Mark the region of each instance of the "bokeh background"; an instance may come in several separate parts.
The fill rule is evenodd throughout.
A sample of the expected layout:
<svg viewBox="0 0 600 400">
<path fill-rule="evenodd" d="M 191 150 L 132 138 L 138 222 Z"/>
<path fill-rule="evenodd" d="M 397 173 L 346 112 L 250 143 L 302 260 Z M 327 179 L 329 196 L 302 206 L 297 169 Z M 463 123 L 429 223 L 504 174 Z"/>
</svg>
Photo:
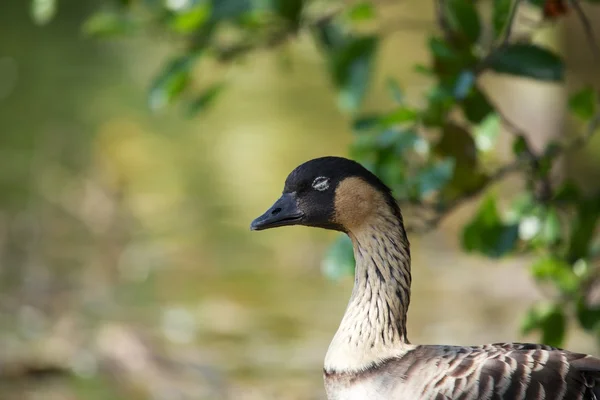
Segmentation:
<svg viewBox="0 0 600 400">
<path fill-rule="evenodd" d="M 348 116 L 340 111 L 323 66 L 325 62 L 310 39 L 301 35 L 279 52 L 261 51 L 225 69 L 216 65 L 202 73 L 226 76 L 233 82 L 209 110 L 191 119 L 172 107 L 152 114 L 146 104 L 148 84 L 175 47 L 166 37 L 149 35 L 105 40 L 92 39 L 82 34 L 81 23 L 99 5 L 96 1 L 63 0 L 55 18 L 47 26 L 37 26 L 32 20 L 27 0 L 2 0 L 0 11 L 0 399 L 324 399 L 321 371 L 324 354 L 343 313 L 353 284 L 351 275 L 334 280 L 322 273 L 322 258 L 335 233 L 299 227 L 251 233 L 248 224 L 277 198 L 287 174 L 300 162 L 323 155 L 347 155 L 351 137 Z M 524 267 L 528 260 L 515 257 L 493 260 L 463 253 L 459 244 L 459 230 L 476 206 L 476 200 L 458 209 L 435 231 L 411 237 L 413 257 L 413 297 L 409 314 L 409 338 L 416 343 L 473 344 L 499 341 L 538 340 L 519 333 L 520 320 L 526 307 L 543 296 Z M 374 109 L 390 102 L 381 83 L 390 74 L 401 82 L 409 97 L 418 95 L 428 82 L 413 70 L 414 63 L 428 63 L 424 42 L 435 26 L 432 2 L 406 0 L 389 5 L 385 14 L 419 22 L 395 31 L 382 45 L 376 67 L 375 82 L 364 107 Z M 561 134 L 564 121 L 564 87 L 491 76 L 486 78 L 495 98 L 540 143 Z M 580 27 L 569 16 L 563 25 L 550 27 L 540 34 L 571 60 L 569 83 L 598 76 Z M 566 346 L 576 351 L 599 352 L 592 337 L 574 329 L 567 336 Z M 588 171 L 592 183 L 598 174 L 592 154 L 570 163 L 571 171 Z M 515 182 L 508 181 L 498 189 L 509 193 Z M 499 155 L 511 147 L 500 139 Z"/>
</svg>

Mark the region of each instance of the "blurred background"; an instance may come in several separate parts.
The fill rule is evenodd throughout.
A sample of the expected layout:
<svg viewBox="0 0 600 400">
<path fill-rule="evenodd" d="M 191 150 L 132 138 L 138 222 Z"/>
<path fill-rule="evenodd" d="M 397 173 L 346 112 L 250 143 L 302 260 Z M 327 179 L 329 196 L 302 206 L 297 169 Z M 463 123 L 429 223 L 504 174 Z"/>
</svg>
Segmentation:
<svg viewBox="0 0 600 400">
<path fill-rule="evenodd" d="M 180 42 L 158 32 L 98 39 L 82 33 L 82 23 L 107 2 L 62 0 L 48 24 L 37 24 L 28 0 L 3 0 L 0 10 L 0 399 L 324 399 L 321 362 L 343 313 L 354 281 L 349 272 L 333 279 L 323 272 L 323 258 L 337 234 L 300 227 L 250 233 L 248 224 L 277 198 L 287 174 L 301 162 L 323 155 L 348 156 L 353 137 L 350 116 L 341 109 L 326 70 L 326 62 L 310 35 L 301 33 L 276 50 L 262 48 L 233 64 L 208 63 L 198 70 L 200 82 L 227 79 L 226 90 L 201 115 L 186 117 L 178 107 L 148 108 L 148 89 L 168 58 L 181 48 Z M 477 209 L 476 198 L 457 208 L 432 231 L 412 234 L 413 288 L 408 330 L 412 343 L 474 344 L 505 341 L 540 341 L 537 334 L 520 334 L 521 318 L 528 307 L 545 296 L 526 267 L 532 258 L 518 255 L 496 259 L 462 251 L 460 230 Z M 566 90 L 585 81 L 599 83 L 598 71 L 579 20 L 571 12 L 560 22 L 540 29 L 537 38 L 565 56 L 569 70 L 564 84 L 551 84 L 492 74 L 482 77 L 489 93 L 529 135 L 533 146 L 539 148 L 571 127 L 565 115 Z M 437 28 L 433 2 L 402 0 L 375 5 L 377 15 L 398 27 L 381 41 L 364 110 L 376 110 L 392 106 L 384 85 L 389 75 L 401 83 L 408 99 L 419 99 L 431 79 L 415 72 L 414 65 L 430 63 L 427 39 Z M 565 161 L 562 171 L 597 186 L 598 145 Z M 562 344 L 573 350 L 598 353 L 596 338 L 572 323 Z M 512 158 L 510 142 L 502 131 L 495 149 L 498 159 Z M 501 197 L 513 194 L 521 181 L 517 177 L 500 183 L 496 191 Z M 600 15 L 593 7 L 588 7 L 592 19 Z"/>
</svg>

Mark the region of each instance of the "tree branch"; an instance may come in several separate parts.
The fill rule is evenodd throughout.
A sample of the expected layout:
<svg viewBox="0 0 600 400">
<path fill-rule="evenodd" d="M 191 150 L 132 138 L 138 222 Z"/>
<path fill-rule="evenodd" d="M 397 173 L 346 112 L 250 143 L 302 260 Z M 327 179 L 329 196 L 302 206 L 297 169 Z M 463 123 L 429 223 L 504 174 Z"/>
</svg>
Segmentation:
<svg viewBox="0 0 600 400">
<path fill-rule="evenodd" d="M 570 4 L 574 8 L 577 15 L 579 19 L 582 24 L 588 43 L 591 48 L 596 62 L 600 64 L 600 48 L 596 40 L 592 25 L 582 9 L 581 5 L 578 0 L 569 0 Z"/>
<path fill-rule="evenodd" d="M 436 0 L 434 5 L 435 7 L 435 12 L 436 20 L 443 33 L 445 40 L 450 43 L 453 41 L 453 33 L 444 11 L 446 7 L 445 0 Z"/>
<path fill-rule="evenodd" d="M 523 0 L 516 0 L 512 5 L 508 18 L 506 26 L 504 38 L 500 46 L 504 46 L 508 44 L 510 40 L 515 20 L 520 4 Z"/>
</svg>

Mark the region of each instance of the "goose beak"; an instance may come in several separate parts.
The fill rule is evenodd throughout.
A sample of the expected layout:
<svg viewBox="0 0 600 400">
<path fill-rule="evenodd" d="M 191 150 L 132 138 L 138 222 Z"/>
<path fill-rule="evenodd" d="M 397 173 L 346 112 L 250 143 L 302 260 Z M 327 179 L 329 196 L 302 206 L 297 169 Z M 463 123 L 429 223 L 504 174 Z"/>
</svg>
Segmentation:
<svg viewBox="0 0 600 400">
<path fill-rule="evenodd" d="M 257 218 L 251 223 L 250 228 L 252 230 L 262 230 L 277 227 L 291 225 L 295 225 L 303 219 L 304 214 L 298 207 L 296 195 L 295 193 L 284 193 L 265 213 Z"/>
</svg>

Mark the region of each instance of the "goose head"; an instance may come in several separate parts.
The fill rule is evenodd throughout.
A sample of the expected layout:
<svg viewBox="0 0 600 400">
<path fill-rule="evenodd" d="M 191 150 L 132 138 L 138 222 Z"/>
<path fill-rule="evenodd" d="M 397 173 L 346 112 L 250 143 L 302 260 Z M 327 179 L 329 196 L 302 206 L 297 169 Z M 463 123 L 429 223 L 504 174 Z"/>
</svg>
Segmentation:
<svg viewBox="0 0 600 400">
<path fill-rule="evenodd" d="M 356 231 L 369 224 L 373 217 L 387 210 L 391 214 L 400 217 L 398 207 L 388 187 L 377 177 L 357 162 L 345 158 L 329 156 L 313 159 L 298 166 L 287 177 L 282 194 L 266 212 L 254 220 L 250 226 L 251 230 L 263 230 L 282 226 L 299 225 L 315 227 L 351 233 Z"/>
</svg>

